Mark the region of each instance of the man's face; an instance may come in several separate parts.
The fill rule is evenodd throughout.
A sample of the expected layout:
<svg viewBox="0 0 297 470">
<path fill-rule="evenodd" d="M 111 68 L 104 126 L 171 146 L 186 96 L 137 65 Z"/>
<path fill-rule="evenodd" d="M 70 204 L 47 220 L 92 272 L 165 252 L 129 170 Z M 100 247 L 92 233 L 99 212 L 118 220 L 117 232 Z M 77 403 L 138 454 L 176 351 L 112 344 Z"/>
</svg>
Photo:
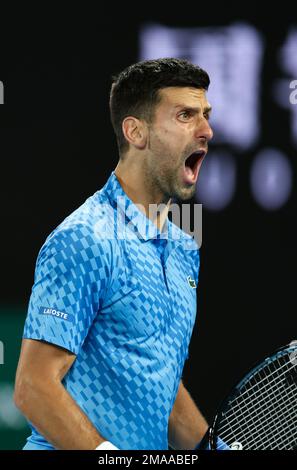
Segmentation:
<svg viewBox="0 0 297 470">
<path fill-rule="evenodd" d="M 181 200 L 187 200 L 194 196 L 196 183 L 201 165 L 207 151 L 207 145 L 213 134 L 208 121 L 211 108 L 205 94 L 205 90 L 188 87 L 169 87 L 159 91 L 161 99 L 155 108 L 152 123 L 149 127 L 148 155 L 145 163 L 148 178 L 156 190 L 160 190 L 166 197 L 174 197 Z"/>
</svg>

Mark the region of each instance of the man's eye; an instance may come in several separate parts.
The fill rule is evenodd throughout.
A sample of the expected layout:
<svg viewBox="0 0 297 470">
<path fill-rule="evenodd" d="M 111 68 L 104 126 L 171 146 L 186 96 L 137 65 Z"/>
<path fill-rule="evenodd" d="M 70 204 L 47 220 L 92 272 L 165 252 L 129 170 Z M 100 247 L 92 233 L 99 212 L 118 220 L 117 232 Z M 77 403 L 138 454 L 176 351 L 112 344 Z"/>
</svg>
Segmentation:
<svg viewBox="0 0 297 470">
<path fill-rule="evenodd" d="M 178 115 L 184 119 L 186 119 L 190 117 L 191 116 L 190 112 L 186 111 L 183 112 L 179 114 L 181 115 Z"/>
</svg>

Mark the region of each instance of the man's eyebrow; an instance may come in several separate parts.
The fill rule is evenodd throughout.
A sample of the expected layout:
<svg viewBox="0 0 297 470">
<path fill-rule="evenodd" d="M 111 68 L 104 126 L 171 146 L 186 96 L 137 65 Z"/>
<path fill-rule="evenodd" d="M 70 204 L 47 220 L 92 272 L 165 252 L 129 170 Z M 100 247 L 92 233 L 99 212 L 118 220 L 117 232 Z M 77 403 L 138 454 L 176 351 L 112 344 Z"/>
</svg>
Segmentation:
<svg viewBox="0 0 297 470">
<path fill-rule="evenodd" d="M 175 107 L 176 109 L 179 108 L 184 109 L 189 111 L 198 112 L 202 109 L 199 107 L 194 107 L 181 104 L 177 104 Z M 203 113 L 210 113 L 212 110 L 212 106 L 207 106 L 203 109 Z"/>
<path fill-rule="evenodd" d="M 210 106 L 205 107 L 204 109 L 204 113 L 210 113 L 212 110 L 212 106 L 208 105 Z"/>
</svg>

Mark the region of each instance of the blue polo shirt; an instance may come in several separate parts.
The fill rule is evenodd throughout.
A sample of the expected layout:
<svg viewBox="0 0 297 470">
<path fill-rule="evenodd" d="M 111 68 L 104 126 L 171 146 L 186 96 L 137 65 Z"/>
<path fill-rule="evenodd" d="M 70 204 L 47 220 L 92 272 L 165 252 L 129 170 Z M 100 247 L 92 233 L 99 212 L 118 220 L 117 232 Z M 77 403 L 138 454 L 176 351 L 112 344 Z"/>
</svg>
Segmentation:
<svg viewBox="0 0 297 470">
<path fill-rule="evenodd" d="M 113 171 L 105 185 L 69 216 L 50 234 L 39 252 L 23 337 L 38 340 L 43 340 L 62 347 L 76 355 L 76 359 L 63 381 L 64 386 L 102 436 L 121 449 L 168 449 L 168 421 L 176 396 L 188 350 L 196 315 L 196 289 L 198 281 L 199 255 L 197 244 L 191 237 L 167 219 L 162 233 L 126 195 Z M 37 444 L 46 449 L 53 449 L 52 445 L 32 427 L 32 435 L 27 439 L 32 445 Z"/>
</svg>

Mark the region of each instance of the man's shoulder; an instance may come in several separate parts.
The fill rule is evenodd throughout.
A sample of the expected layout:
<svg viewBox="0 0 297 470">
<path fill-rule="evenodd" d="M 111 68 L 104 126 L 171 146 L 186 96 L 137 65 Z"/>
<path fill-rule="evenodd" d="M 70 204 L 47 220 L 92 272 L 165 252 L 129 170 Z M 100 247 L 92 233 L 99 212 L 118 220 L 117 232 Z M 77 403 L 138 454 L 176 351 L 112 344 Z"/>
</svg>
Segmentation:
<svg viewBox="0 0 297 470">
<path fill-rule="evenodd" d="M 82 225 L 93 229 L 96 224 L 103 220 L 107 221 L 114 216 L 114 210 L 105 194 L 100 190 L 91 196 L 79 207 L 66 217 L 63 221 L 57 228 L 60 229 L 66 229 L 70 227 L 80 226 Z"/>
<path fill-rule="evenodd" d="M 83 249 L 94 246 L 110 246 L 110 241 L 114 239 L 114 225 L 112 222 L 115 217 L 113 208 L 106 197 L 101 191 L 98 191 L 88 198 L 84 203 L 65 218 L 48 236 L 43 245 L 43 249 L 56 246 L 57 250 L 61 245 L 70 247 L 73 246 L 80 247 Z"/>
</svg>

